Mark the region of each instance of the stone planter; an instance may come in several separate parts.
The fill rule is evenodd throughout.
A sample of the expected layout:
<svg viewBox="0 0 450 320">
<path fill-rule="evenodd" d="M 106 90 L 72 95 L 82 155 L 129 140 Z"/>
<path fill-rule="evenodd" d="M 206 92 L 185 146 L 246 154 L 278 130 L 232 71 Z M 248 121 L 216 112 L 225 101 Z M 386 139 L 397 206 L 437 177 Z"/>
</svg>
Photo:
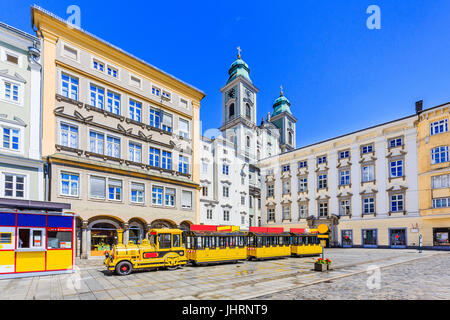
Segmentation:
<svg viewBox="0 0 450 320">
<path fill-rule="evenodd" d="M 328 270 L 327 269 L 327 265 L 325 264 L 315 263 L 314 266 L 314 270 L 316 271 L 320 271 L 320 272 Z"/>
<path fill-rule="evenodd" d="M 333 270 L 332 267 L 332 265 L 330 264 L 325 265 L 327 266 L 327 270 Z"/>
</svg>

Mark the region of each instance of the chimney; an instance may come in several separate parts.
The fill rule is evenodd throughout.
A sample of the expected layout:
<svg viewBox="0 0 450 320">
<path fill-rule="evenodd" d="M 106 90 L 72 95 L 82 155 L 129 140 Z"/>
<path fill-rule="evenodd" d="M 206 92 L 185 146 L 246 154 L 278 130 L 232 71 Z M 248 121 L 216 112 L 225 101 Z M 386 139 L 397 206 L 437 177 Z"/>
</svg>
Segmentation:
<svg viewBox="0 0 450 320">
<path fill-rule="evenodd" d="M 416 114 L 420 114 L 422 112 L 423 106 L 423 100 L 418 100 L 420 101 L 416 101 L 415 106 Z"/>
</svg>

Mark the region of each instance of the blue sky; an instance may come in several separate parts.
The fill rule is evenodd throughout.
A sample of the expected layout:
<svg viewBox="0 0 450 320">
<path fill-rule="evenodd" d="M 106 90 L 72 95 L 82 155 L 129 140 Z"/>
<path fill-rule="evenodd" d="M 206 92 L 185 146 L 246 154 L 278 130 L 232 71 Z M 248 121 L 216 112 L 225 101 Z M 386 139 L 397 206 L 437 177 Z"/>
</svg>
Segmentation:
<svg viewBox="0 0 450 320">
<path fill-rule="evenodd" d="M 298 147 L 413 114 L 415 101 L 422 99 L 426 108 L 450 101 L 450 0 L 414 0 L 384 1 L 380 0 L 226 1 L 68 1 L 62 0 L 34 1 L 4 0 L 0 3 L 0 20 L 13 26 L 31 33 L 30 6 L 34 3 L 64 18 L 68 5 L 75 4 L 81 8 L 81 27 L 86 30 L 199 88 L 207 94 L 200 107 L 204 130 L 221 126 L 221 94 L 219 90 L 226 82 L 228 67 L 236 59 L 236 46 L 242 47 L 242 58 L 250 65 L 252 82 L 260 89 L 258 96 L 258 121 L 272 111 L 272 103 L 278 96 L 281 83 L 292 105 L 291 110 L 297 118 L 297 143 Z M 381 30 L 369 30 L 366 26 L 367 6 L 377 4 L 381 10 Z"/>
</svg>

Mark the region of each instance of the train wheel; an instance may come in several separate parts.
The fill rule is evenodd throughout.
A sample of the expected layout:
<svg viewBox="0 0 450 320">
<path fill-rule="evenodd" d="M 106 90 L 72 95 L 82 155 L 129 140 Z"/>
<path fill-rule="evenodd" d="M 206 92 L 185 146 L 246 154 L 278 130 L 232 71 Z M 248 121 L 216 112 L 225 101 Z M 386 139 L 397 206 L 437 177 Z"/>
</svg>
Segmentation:
<svg viewBox="0 0 450 320">
<path fill-rule="evenodd" d="M 132 270 L 132 266 L 130 262 L 126 261 L 121 261 L 116 267 L 116 273 L 121 276 L 128 275 L 130 274 Z"/>
</svg>

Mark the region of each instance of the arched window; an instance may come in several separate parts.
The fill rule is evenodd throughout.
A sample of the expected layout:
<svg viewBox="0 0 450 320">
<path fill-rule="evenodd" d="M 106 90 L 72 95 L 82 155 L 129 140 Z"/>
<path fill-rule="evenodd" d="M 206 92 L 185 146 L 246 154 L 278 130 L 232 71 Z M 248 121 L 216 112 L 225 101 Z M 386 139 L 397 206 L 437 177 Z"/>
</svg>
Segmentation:
<svg viewBox="0 0 450 320">
<path fill-rule="evenodd" d="M 251 108 L 249 104 L 247 102 L 246 105 L 246 117 L 250 119 L 251 119 Z"/>
<path fill-rule="evenodd" d="M 231 105 L 230 103 L 229 110 L 229 117 L 230 119 L 234 116 L 235 112 L 234 107 L 234 103 L 232 103 Z"/>
<path fill-rule="evenodd" d="M 289 143 L 290 144 L 292 145 L 293 142 L 291 141 L 293 140 L 292 137 L 293 139 L 292 134 L 290 131 L 288 135 Z"/>
</svg>

